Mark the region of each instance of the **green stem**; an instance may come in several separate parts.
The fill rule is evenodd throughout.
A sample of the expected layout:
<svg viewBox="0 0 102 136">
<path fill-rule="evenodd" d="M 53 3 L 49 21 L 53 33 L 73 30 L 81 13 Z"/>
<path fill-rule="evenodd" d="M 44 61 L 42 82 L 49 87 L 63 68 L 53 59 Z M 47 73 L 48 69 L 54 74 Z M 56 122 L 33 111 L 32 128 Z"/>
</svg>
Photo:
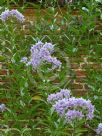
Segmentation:
<svg viewBox="0 0 102 136">
<path fill-rule="evenodd" d="M 76 132 L 75 121 L 73 124 L 73 129 L 72 136 L 76 136 Z"/>
<path fill-rule="evenodd" d="M 11 2 L 8 0 L 7 1 L 7 6 L 9 9 L 10 5 L 9 3 Z"/>
</svg>

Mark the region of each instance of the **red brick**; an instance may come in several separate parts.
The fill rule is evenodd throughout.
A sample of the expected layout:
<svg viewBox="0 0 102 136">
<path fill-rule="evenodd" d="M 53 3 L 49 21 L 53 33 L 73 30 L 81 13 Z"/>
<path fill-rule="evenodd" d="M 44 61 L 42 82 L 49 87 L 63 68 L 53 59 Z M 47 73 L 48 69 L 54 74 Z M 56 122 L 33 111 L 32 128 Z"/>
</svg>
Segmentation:
<svg viewBox="0 0 102 136">
<path fill-rule="evenodd" d="M 73 10 L 72 15 L 77 16 L 75 15 L 79 16 L 79 10 Z"/>
<path fill-rule="evenodd" d="M 77 69 L 81 66 L 76 63 L 72 63 L 71 66 L 72 69 Z"/>
<path fill-rule="evenodd" d="M 83 84 L 77 83 L 73 83 L 71 86 L 72 89 L 83 89 Z"/>
<path fill-rule="evenodd" d="M 7 75 L 7 70 L 0 70 L 0 75 Z"/>
<path fill-rule="evenodd" d="M 95 30 L 97 30 L 102 31 L 102 26 L 101 25 L 97 25 L 95 28 Z"/>
<path fill-rule="evenodd" d="M 75 78 L 74 83 L 85 83 L 85 79 L 87 78 L 83 77 L 76 77 L 76 80 Z"/>
<path fill-rule="evenodd" d="M 0 82 L 3 82 L 2 78 L 0 78 Z"/>
<path fill-rule="evenodd" d="M 0 103 L 4 103 L 8 102 L 8 99 L 4 98 L 1 98 L 0 101 Z"/>
<path fill-rule="evenodd" d="M 76 70 L 75 72 L 76 76 L 81 77 L 86 77 L 86 72 L 82 70 Z"/>
<path fill-rule="evenodd" d="M 83 89 L 84 90 L 78 89 L 73 91 L 72 91 L 74 95 L 79 96 L 84 96 L 87 92 L 87 91 Z"/>
<path fill-rule="evenodd" d="M 101 64 L 97 64 L 93 63 L 94 64 L 90 64 L 90 68 L 91 67 L 95 69 L 99 69 L 102 68 L 102 65 Z"/>
</svg>

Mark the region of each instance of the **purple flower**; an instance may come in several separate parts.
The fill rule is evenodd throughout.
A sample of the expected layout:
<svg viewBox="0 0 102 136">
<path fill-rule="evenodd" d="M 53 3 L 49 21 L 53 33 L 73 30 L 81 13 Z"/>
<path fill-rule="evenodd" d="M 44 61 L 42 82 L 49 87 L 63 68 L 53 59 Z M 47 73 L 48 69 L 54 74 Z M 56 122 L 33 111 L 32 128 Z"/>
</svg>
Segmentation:
<svg viewBox="0 0 102 136">
<path fill-rule="evenodd" d="M 48 62 L 53 64 L 53 69 L 57 67 L 61 66 L 62 63 L 55 57 L 54 57 L 48 56 L 50 57 L 46 57 L 45 60 L 48 61 Z"/>
<path fill-rule="evenodd" d="M 40 41 L 39 40 L 36 44 L 31 47 L 30 51 L 32 52 L 36 49 L 40 50 L 43 46 L 43 43 Z"/>
<path fill-rule="evenodd" d="M 0 112 L 1 112 L 5 111 L 6 107 L 5 104 L 0 104 Z"/>
<path fill-rule="evenodd" d="M 57 102 L 53 105 L 52 106 L 57 113 L 61 116 L 65 115 L 67 105 L 66 104 L 68 103 L 68 99 L 65 99 L 64 97 L 64 99 L 56 101 Z M 67 110 L 68 112 L 68 107 Z"/>
<path fill-rule="evenodd" d="M 64 98 L 65 98 L 69 99 L 71 95 L 71 94 L 70 90 L 66 89 L 61 89 L 61 91 L 60 92 L 63 97 Z"/>
<path fill-rule="evenodd" d="M 68 110 L 72 109 L 70 110 L 77 110 L 82 112 L 85 118 L 86 116 L 86 119 L 91 120 L 94 116 L 94 107 L 91 103 L 91 101 L 83 99 L 84 98 L 80 98 L 70 97 L 72 98 L 59 100 L 53 105 L 53 107 L 57 113 L 61 116 L 64 116 L 68 111 Z"/>
<path fill-rule="evenodd" d="M 63 100 L 61 99 L 65 98 L 69 99 L 71 95 L 70 90 L 66 89 L 61 89 L 61 91 L 56 93 L 50 94 L 47 99 L 48 102 L 50 103 L 54 103 L 59 100 Z"/>
<path fill-rule="evenodd" d="M 97 130 L 96 128 L 96 133 L 98 134 L 102 134 L 102 124 L 101 122 L 98 126 Z"/>
<path fill-rule="evenodd" d="M 32 68 L 37 68 L 41 63 L 41 58 L 40 57 L 39 50 L 37 49 L 32 48 L 31 51 L 31 57 L 30 61 L 32 66 L 34 67 Z"/>
<path fill-rule="evenodd" d="M 84 116 L 82 113 L 82 112 L 75 110 L 68 110 L 68 111 L 65 115 L 65 117 L 66 121 L 70 123 L 74 120 L 78 119 L 82 119 Z"/>
<path fill-rule="evenodd" d="M 10 15 L 16 17 L 17 20 L 21 22 L 25 22 L 23 21 L 25 20 L 23 15 L 17 10 L 14 10 L 14 9 L 10 11 Z"/>
<path fill-rule="evenodd" d="M 39 55 L 41 59 L 45 61 L 46 59 L 47 61 L 47 58 L 51 57 L 52 58 L 50 53 L 47 48 L 42 47 L 39 52 Z M 51 62 L 50 61 L 50 63 L 51 63 Z"/>
<path fill-rule="evenodd" d="M 27 63 L 27 57 L 23 57 L 20 62 Z"/>
<path fill-rule="evenodd" d="M 45 44 L 40 41 L 39 42 L 32 46 L 30 50 L 31 52 L 31 57 L 29 61 L 28 60 L 27 64 L 31 64 L 35 70 L 36 69 L 40 66 L 40 65 L 44 63 L 45 62 L 50 63 L 54 66 L 53 67 L 57 68 L 55 67 L 60 67 L 61 66 L 61 62 L 56 58 L 51 56 L 54 49 L 54 45 L 51 44 L 53 43 L 45 43 Z"/>
<path fill-rule="evenodd" d="M 17 10 L 14 10 L 14 9 L 10 11 L 8 10 L 6 10 L 3 12 L 2 13 L 0 16 L 0 19 L 5 22 L 8 18 L 8 17 L 12 16 L 16 17 L 16 19 L 20 22 L 24 22 L 24 20 L 25 20 L 23 15 Z"/>
<path fill-rule="evenodd" d="M 6 20 L 10 15 L 10 11 L 8 10 L 4 10 L 6 11 L 2 12 L 1 16 L 0 14 L 0 19 L 5 22 Z"/>
<path fill-rule="evenodd" d="M 50 53 L 52 53 L 54 49 L 54 45 L 53 45 L 50 43 L 48 43 L 46 42 L 43 47 L 50 51 Z"/>
</svg>

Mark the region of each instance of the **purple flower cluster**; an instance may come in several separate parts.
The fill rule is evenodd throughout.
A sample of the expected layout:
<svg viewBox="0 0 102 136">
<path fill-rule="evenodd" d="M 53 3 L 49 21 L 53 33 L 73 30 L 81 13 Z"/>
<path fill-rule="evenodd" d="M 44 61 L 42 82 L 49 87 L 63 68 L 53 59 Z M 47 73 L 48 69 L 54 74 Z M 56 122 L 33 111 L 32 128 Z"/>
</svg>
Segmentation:
<svg viewBox="0 0 102 136">
<path fill-rule="evenodd" d="M 83 112 L 81 112 L 77 110 L 68 110 L 68 111 L 65 115 L 66 120 L 67 122 L 71 122 L 76 119 L 82 119 L 84 117 L 82 113 Z"/>
<path fill-rule="evenodd" d="M 80 109 L 83 114 L 83 117 L 85 117 L 90 120 L 94 117 L 93 112 L 94 114 L 94 106 L 92 105 L 90 100 L 86 100 L 82 98 L 78 98 L 72 97 L 68 99 L 63 99 L 56 102 L 53 106 L 55 110 L 56 112 L 57 110 L 57 113 L 61 116 L 65 115 L 68 111 L 68 110 L 72 109 L 70 110 L 78 110 L 79 111 Z"/>
<path fill-rule="evenodd" d="M 6 107 L 5 104 L 0 104 L 0 112 L 1 112 L 5 111 Z"/>
<path fill-rule="evenodd" d="M 51 56 L 53 52 L 54 48 L 54 47 L 55 46 L 50 43 L 45 43 L 45 44 L 40 41 L 39 42 L 32 46 L 30 50 L 31 52 L 31 57 L 29 62 L 28 60 L 27 64 L 26 61 L 27 61 L 27 58 L 26 57 L 22 58 L 21 62 L 23 62 L 26 63 L 26 64 L 27 65 L 32 65 L 34 69 L 37 69 L 42 63 L 47 62 L 53 64 L 53 68 L 60 67 L 61 66 L 61 62 L 55 57 L 53 57 Z"/>
<path fill-rule="evenodd" d="M 98 134 L 102 134 L 102 124 L 101 122 L 98 126 L 97 130 L 96 128 L 96 133 Z"/>
<path fill-rule="evenodd" d="M 70 95 L 70 91 L 66 89 L 65 90 L 63 89 L 59 92 L 54 94 L 50 94 L 47 99 L 48 102 L 52 104 L 53 109 L 57 112 L 60 117 L 62 117 L 69 123 L 74 120 L 76 119 L 80 119 L 85 118 L 83 119 L 91 120 L 94 116 L 94 107 L 91 102 L 90 100 L 86 100 L 82 98 L 69 97 L 72 95 Z"/>
<path fill-rule="evenodd" d="M 24 20 L 25 20 L 23 15 L 17 10 L 12 9 L 14 10 L 9 11 L 11 10 L 6 10 L 3 12 L 2 13 L 0 16 L 0 19 L 5 22 L 8 18 L 8 17 L 12 16 L 17 18 L 16 19 L 20 22 L 24 22 Z"/>
<path fill-rule="evenodd" d="M 56 101 L 64 99 L 64 98 L 69 99 L 71 95 L 70 90 L 66 89 L 61 89 L 61 91 L 56 93 L 50 94 L 47 99 L 48 102 L 51 103 L 55 103 Z"/>
</svg>

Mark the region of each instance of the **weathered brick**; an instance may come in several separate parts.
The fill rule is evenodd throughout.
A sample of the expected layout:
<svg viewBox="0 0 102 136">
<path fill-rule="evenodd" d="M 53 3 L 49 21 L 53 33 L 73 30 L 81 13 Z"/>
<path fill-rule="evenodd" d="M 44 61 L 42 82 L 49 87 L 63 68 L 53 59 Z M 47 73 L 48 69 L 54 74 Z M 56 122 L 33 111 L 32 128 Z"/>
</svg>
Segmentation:
<svg viewBox="0 0 102 136">
<path fill-rule="evenodd" d="M 77 69 L 81 66 L 77 63 L 72 63 L 71 66 L 72 69 Z"/>
<path fill-rule="evenodd" d="M 72 15 L 77 16 L 79 16 L 79 10 L 73 10 Z"/>
<path fill-rule="evenodd" d="M 1 98 L 0 101 L 0 103 L 7 103 L 8 101 L 9 100 L 5 98 Z"/>
<path fill-rule="evenodd" d="M 85 83 L 86 78 L 84 77 L 77 77 L 74 79 L 74 83 Z"/>
<path fill-rule="evenodd" d="M 86 77 L 86 72 L 84 70 L 80 69 L 75 71 L 75 75 L 79 77 Z"/>
<path fill-rule="evenodd" d="M 3 70 L 5 69 L 1 70 L 0 71 L 0 75 L 7 75 L 7 70 Z"/>
<path fill-rule="evenodd" d="M 96 25 L 95 30 L 97 30 L 102 31 L 102 26 L 100 25 Z"/>
<path fill-rule="evenodd" d="M 102 68 L 102 65 L 101 64 L 93 63 L 89 65 L 91 66 L 89 67 L 95 68 L 93 69 L 98 69 Z"/>
<path fill-rule="evenodd" d="M 4 82 L 2 81 L 0 81 L 0 86 L 4 85 Z"/>
<path fill-rule="evenodd" d="M 84 90 L 80 89 L 77 89 L 72 91 L 74 95 L 79 96 L 84 96 L 87 92 L 87 91 L 83 89 Z"/>
<path fill-rule="evenodd" d="M 83 89 L 83 84 L 81 83 L 73 83 L 71 86 L 72 89 Z"/>
</svg>

